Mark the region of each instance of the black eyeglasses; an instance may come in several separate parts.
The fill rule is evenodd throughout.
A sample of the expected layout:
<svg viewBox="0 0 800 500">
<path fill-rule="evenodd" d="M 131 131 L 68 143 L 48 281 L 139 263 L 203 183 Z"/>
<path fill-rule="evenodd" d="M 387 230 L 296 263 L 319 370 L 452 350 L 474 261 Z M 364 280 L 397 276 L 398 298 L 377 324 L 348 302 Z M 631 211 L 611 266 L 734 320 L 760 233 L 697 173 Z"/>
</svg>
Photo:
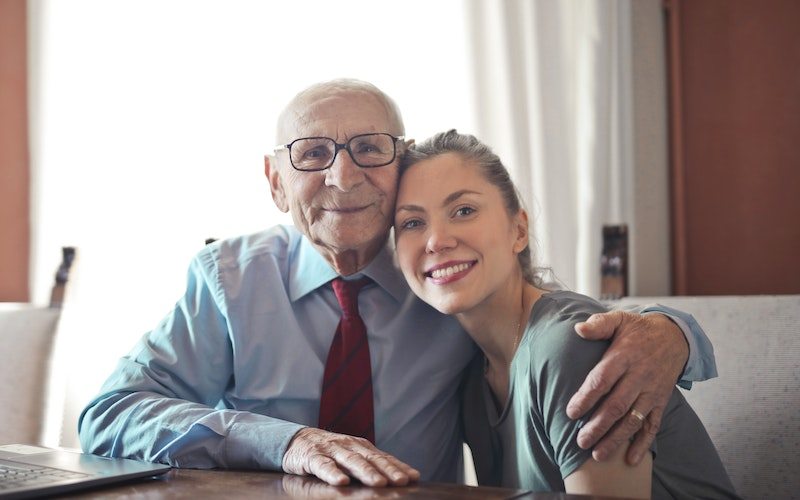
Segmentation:
<svg viewBox="0 0 800 500">
<path fill-rule="evenodd" d="M 356 165 L 362 168 L 373 168 L 388 165 L 395 160 L 397 152 L 396 143 L 404 138 L 402 136 L 396 137 L 386 133 L 371 133 L 353 136 L 345 143 L 338 143 L 333 139 L 326 137 L 309 137 L 297 139 L 288 144 L 282 145 L 275 148 L 276 152 L 282 149 L 288 149 L 291 164 L 296 170 L 305 171 L 318 171 L 330 168 L 340 150 L 347 150 Z"/>
</svg>

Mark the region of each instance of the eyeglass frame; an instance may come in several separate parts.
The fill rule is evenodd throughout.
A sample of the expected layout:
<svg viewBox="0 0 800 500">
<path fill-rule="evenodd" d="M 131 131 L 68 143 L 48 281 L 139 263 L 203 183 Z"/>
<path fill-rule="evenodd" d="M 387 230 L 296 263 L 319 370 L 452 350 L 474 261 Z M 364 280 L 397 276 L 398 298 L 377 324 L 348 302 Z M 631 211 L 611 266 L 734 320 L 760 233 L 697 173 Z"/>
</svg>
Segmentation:
<svg viewBox="0 0 800 500">
<path fill-rule="evenodd" d="M 391 164 L 397 157 L 397 142 L 405 140 L 405 136 L 395 136 L 391 134 L 383 132 L 374 132 L 355 135 L 350 138 L 344 143 L 339 143 L 333 138 L 322 136 L 315 136 L 298 138 L 286 144 L 276 146 L 273 150 L 276 153 L 281 150 L 285 149 L 288 151 L 290 164 L 295 170 L 303 172 L 315 172 L 327 170 L 332 167 L 338 154 L 342 150 L 346 150 L 355 164 L 360 168 L 368 169 L 369 168 L 379 168 Z M 329 140 L 334 143 L 335 149 L 329 164 L 323 168 L 305 169 L 296 167 L 292 159 L 291 150 L 292 145 L 299 141 L 310 139 L 324 139 Z M 393 153 L 392 157 L 388 162 L 378 165 L 372 165 L 366 166 L 362 165 L 356 160 L 350 147 L 350 142 L 357 138 L 371 135 L 384 135 L 388 136 L 392 139 Z"/>
</svg>

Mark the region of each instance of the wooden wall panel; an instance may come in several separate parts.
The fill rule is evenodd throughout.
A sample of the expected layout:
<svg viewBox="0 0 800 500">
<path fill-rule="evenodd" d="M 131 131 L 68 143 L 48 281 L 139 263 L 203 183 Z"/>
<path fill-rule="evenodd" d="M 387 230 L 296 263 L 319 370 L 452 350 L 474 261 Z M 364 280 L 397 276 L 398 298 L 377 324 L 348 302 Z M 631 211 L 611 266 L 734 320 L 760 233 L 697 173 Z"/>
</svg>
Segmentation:
<svg viewBox="0 0 800 500">
<path fill-rule="evenodd" d="M 0 0 L 0 301 L 28 302 L 29 298 L 29 175 L 27 122 L 27 85 L 26 0 Z"/>
<path fill-rule="evenodd" d="M 671 0 L 666 2 L 670 53 L 671 143 L 673 178 L 673 264 L 675 293 L 680 295 L 790 293 L 800 293 L 800 3 L 795 0 Z"/>
</svg>

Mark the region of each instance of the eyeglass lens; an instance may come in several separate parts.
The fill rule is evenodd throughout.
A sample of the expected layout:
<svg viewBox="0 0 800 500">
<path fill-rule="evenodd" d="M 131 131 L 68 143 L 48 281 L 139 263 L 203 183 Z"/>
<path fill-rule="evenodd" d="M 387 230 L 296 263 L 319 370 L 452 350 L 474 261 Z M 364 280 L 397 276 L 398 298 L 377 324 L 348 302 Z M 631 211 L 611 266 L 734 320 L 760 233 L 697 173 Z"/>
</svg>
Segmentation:
<svg viewBox="0 0 800 500">
<path fill-rule="evenodd" d="M 365 134 L 352 137 L 347 143 L 346 149 L 350 152 L 351 156 L 356 164 L 361 167 L 371 167 L 382 166 L 392 162 L 395 156 L 395 139 L 389 134 L 378 133 L 376 134 Z M 318 137 L 298 139 L 292 142 L 290 149 L 292 166 L 301 170 L 318 170 L 327 168 L 332 165 L 337 151 L 337 144 L 333 139 Z"/>
</svg>

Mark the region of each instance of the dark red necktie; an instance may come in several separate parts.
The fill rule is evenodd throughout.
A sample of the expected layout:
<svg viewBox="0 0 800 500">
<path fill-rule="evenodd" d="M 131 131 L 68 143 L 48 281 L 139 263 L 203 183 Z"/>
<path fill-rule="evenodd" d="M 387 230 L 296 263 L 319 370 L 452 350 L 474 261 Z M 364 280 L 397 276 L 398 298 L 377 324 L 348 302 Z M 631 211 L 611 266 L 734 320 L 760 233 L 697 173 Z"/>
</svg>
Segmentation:
<svg viewBox="0 0 800 500">
<path fill-rule="evenodd" d="M 342 310 L 342 315 L 329 350 L 324 373 L 319 418 L 319 428 L 334 432 L 363 437 L 374 443 L 373 393 L 372 388 L 370 355 L 366 329 L 358 311 L 358 293 L 363 287 L 372 281 L 368 278 L 350 281 L 337 278 L 331 283 Z"/>
</svg>

